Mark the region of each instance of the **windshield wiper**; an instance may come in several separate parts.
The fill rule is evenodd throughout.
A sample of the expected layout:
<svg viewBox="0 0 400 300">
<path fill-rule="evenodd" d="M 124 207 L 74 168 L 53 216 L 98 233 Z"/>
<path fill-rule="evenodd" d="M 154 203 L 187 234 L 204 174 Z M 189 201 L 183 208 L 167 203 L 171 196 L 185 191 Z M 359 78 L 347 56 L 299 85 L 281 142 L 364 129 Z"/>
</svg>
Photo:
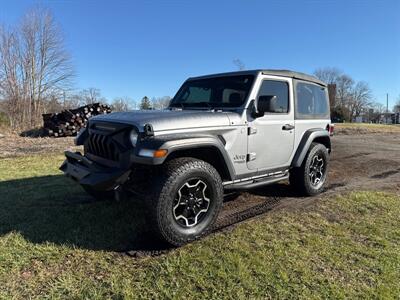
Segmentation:
<svg viewBox="0 0 400 300">
<path fill-rule="evenodd" d="M 198 107 L 206 106 L 211 109 L 215 109 L 214 108 L 210 103 L 211 102 L 207 102 L 203 101 L 205 102 L 197 102 L 193 104 L 196 104 L 196 108 L 198 104 Z"/>
<path fill-rule="evenodd" d="M 181 106 L 179 107 L 183 109 L 186 108 L 205 108 L 205 107 L 211 110 L 214 110 L 215 108 L 216 107 L 212 105 L 213 103 L 217 104 L 219 103 L 211 102 L 204 101 L 202 102 L 192 102 L 194 103 L 179 102 L 171 104 L 170 108 L 174 107 L 175 108 Z"/>
<path fill-rule="evenodd" d="M 172 103 L 170 106 L 171 110 L 173 108 L 179 108 L 184 109 L 184 107 L 185 107 L 183 102 L 179 102 L 175 103 Z"/>
</svg>

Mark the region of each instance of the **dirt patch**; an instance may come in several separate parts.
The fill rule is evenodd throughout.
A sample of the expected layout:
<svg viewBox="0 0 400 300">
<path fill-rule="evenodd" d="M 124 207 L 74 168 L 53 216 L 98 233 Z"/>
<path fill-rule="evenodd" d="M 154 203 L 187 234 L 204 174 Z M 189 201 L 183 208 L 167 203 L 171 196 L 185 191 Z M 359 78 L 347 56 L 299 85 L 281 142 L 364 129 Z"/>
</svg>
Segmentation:
<svg viewBox="0 0 400 300">
<path fill-rule="evenodd" d="M 396 169 L 398 170 L 392 170 L 380 173 L 370 176 L 370 178 L 376 179 L 380 179 L 389 177 L 396 174 L 400 172 L 400 169 Z"/>
<path fill-rule="evenodd" d="M 66 150 L 78 151 L 82 148 L 74 145 L 74 137 L 59 138 L 39 137 L 35 138 L 31 137 L 22 137 L 18 135 L 10 133 L 2 133 L 0 136 L 0 159 L 3 158 L 16 157 L 20 156 L 44 153 L 61 153 Z"/>
<path fill-rule="evenodd" d="M 355 153 L 348 156 L 343 157 L 343 159 L 359 158 L 363 156 L 365 156 L 371 154 L 371 152 L 358 152 L 360 153 Z"/>
<path fill-rule="evenodd" d="M 344 182 L 337 182 L 339 183 L 334 183 L 328 184 L 327 188 L 326 189 L 326 190 L 330 190 L 346 186 L 346 183 Z"/>
</svg>

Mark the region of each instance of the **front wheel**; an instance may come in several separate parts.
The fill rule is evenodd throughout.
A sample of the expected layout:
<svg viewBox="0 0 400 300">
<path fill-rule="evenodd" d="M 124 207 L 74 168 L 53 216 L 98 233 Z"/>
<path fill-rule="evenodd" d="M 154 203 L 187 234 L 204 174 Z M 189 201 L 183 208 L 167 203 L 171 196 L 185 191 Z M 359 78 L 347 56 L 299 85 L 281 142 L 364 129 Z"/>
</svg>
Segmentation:
<svg viewBox="0 0 400 300">
<path fill-rule="evenodd" d="M 152 223 L 151 226 L 159 237 L 170 244 L 175 246 L 179 246 L 197 239 L 206 233 L 215 221 L 221 208 L 223 200 L 223 191 L 222 182 L 219 174 L 214 167 L 204 161 L 192 158 L 177 158 L 166 163 L 161 172 L 154 182 L 154 191 L 150 203 L 149 211 Z"/>
<path fill-rule="evenodd" d="M 304 195 L 308 196 L 312 196 L 318 194 L 323 191 L 327 178 L 329 158 L 328 150 L 324 145 L 317 143 L 312 143 L 306 157 L 303 162 L 301 167 L 292 169 L 290 175 L 290 184 L 296 188 L 300 192 Z"/>
</svg>

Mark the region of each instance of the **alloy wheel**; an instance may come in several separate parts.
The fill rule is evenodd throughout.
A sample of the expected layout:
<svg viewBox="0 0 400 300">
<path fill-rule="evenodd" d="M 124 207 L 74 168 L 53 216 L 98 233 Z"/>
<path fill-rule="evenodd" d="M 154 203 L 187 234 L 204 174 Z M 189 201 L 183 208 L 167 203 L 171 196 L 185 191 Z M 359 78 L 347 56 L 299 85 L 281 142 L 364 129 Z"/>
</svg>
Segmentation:
<svg viewBox="0 0 400 300">
<path fill-rule="evenodd" d="M 209 191 L 209 187 L 203 180 L 199 179 L 191 179 L 186 182 L 182 185 L 178 191 L 174 201 L 173 208 L 173 215 L 176 222 L 180 225 L 184 227 L 191 227 L 195 226 L 203 220 L 208 211 L 210 204 Z"/>
<path fill-rule="evenodd" d="M 312 159 L 309 169 L 309 175 L 310 181 L 313 186 L 316 186 L 323 182 L 325 175 L 325 167 L 326 165 L 324 160 L 322 156 L 318 155 L 315 155 Z"/>
</svg>

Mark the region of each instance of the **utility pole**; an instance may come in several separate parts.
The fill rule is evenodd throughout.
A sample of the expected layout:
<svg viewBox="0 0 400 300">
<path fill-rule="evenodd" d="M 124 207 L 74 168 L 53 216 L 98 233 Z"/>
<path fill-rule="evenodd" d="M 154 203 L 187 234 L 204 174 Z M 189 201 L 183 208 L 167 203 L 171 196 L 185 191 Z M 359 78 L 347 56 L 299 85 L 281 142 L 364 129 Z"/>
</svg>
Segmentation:
<svg viewBox="0 0 400 300">
<path fill-rule="evenodd" d="M 387 98 L 386 96 L 387 103 L 386 112 L 386 119 L 385 117 L 386 121 L 386 124 L 388 124 L 388 93 L 386 94 Z"/>
</svg>

